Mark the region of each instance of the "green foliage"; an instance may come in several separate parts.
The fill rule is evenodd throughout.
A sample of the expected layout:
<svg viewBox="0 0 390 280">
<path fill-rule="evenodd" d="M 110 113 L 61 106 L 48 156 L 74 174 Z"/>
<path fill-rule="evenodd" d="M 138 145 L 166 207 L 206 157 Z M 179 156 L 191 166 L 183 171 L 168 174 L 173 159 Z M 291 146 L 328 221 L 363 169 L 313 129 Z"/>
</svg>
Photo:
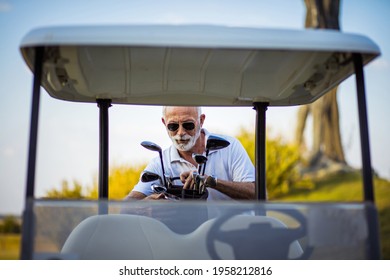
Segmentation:
<svg viewBox="0 0 390 280">
<path fill-rule="evenodd" d="M 85 197 L 82 193 L 83 188 L 81 184 L 76 181 L 73 181 L 73 185 L 71 188 L 69 182 L 65 180 L 63 180 L 60 189 L 53 189 L 46 192 L 45 198 L 56 199 L 81 199 Z"/>
<path fill-rule="evenodd" d="M 109 177 L 109 199 L 123 199 L 131 190 L 138 181 L 141 173 L 147 164 L 143 164 L 134 166 L 122 164 L 124 165 L 114 165 L 110 168 Z M 97 199 L 98 195 L 98 183 L 97 176 L 95 176 L 93 186 L 82 186 L 78 181 L 73 181 L 73 184 L 63 179 L 60 189 L 53 189 L 46 192 L 45 198 L 56 199 L 81 199 L 85 198 L 92 199 Z"/>
<path fill-rule="evenodd" d="M 140 177 L 141 172 L 146 168 L 146 164 L 144 164 L 133 166 L 125 164 L 121 165 L 117 165 L 111 166 L 109 174 L 109 199 L 123 199 L 132 189 L 138 182 Z M 96 177 L 94 181 L 94 186 L 88 190 L 87 197 L 96 199 L 98 196 L 98 183 Z"/>
<path fill-rule="evenodd" d="M 8 233 L 6 234 L 12 233 L 16 234 L 21 232 L 21 226 L 20 224 L 14 216 L 10 215 L 5 217 L 0 225 L 0 233 Z"/>
<path fill-rule="evenodd" d="M 266 140 L 266 172 L 267 176 L 266 180 L 268 195 L 270 199 L 275 198 L 287 193 L 293 189 L 299 189 L 301 188 L 308 189 L 312 188 L 313 184 L 309 179 L 305 179 L 301 177 L 298 170 L 298 166 L 302 160 L 297 146 L 284 142 L 280 136 L 275 138 Z M 236 137 L 243 145 L 253 163 L 255 160 L 255 134 L 246 129 L 242 128 Z"/>
</svg>

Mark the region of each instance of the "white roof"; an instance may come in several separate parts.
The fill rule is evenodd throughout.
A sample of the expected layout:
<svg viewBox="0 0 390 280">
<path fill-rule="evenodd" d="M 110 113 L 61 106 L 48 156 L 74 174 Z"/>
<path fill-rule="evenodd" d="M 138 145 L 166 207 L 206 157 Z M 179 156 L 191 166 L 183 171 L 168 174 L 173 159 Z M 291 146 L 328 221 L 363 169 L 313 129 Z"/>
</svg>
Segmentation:
<svg viewBox="0 0 390 280">
<path fill-rule="evenodd" d="M 38 46 L 46 46 L 42 85 L 52 97 L 70 101 L 85 102 L 96 102 L 96 98 L 109 98 L 114 103 L 160 105 L 250 106 L 255 102 L 269 102 L 271 106 L 304 104 L 312 102 L 354 73 L 352 53 L 361 53 L 365 65 L 380 54 L 379 47 L 367 37 L 330 30 L 291 30 L 246 28 L 198 25 L 132 25 L 130 26 L 74 26 L 41 28 L 32 31 L 25 36 L 21 43 L 22 54 L 29 67 L 33 70 L 34 48 Z"/>
</svg>

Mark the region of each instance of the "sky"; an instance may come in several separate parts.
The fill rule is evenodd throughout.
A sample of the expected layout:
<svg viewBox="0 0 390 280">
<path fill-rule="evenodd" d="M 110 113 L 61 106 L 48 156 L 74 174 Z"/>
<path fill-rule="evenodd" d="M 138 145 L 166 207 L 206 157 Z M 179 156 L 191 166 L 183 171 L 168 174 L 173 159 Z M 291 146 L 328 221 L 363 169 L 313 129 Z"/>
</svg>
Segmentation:
<svg viewBox="0 0 390 280">
<path fill-rule="evenodd" d="M 35 27 L 60 25 L 123 24 L 205 24 L 292 29 L 304 29 L 305 8 L 303 0 L 198 0 L 194 1 L 172 0 L 100 0 L 90 1 L 84 0 L 50 1 L 0 0 L 0 143 L 0 214 L 21 214 L 24 207 L 24 198 L 26 186 L 29 127 L 31 110 L 32 74 L 24 62 L 19 50 L 19 45 L 25 35 Z M 47 190 L 60 186 L 63 180 L 76 180 L 85 185 L 91 185 L 98 168 L 98 129 L 99 113 L 96 105 L 65 102 L 51 98 L 45 91 L 41 90 L 36 178 L 36 197 L 44 195 Z M 340 24 L 343 32 L 363 34 L 373 40 L 381 50 L 381 56 L 365 68 L 371 154 L 372 166 L 381 177 L 390 178 L 390 151 L 389 147 L 390 125 L 389 119 L 390 89 L 390 34 L 388 30 L 390 23 L 390 0 L 341 0 Z M 165 149 L 170 143 L 161 121 L 161 106 L 136 106 L 114 105 L 110 110 L 110 164 L 138 164 L 145 163 L 156 155 L 140 146 L 140 142 L 147 140 L 155 142 Z M 342 139 L 347 161 L 352 167 L 361 168 L 359 130 L 354 77 L 350 77 L 340 86 L 338 96 Z M 224 108 L 206 107 L 202 109 L 206 116 L 205 126 L 209 131 L 235 136 L 241 127 L 253 129 L 255 113 L 251 108 Z M 270 135 L 279 135 L 289 141 L 293 138 L 297 107 L 270 107 L 267 112 L 267 125 Z M 310 126 L 305 133 L 310 137 Z"/>
</svg>

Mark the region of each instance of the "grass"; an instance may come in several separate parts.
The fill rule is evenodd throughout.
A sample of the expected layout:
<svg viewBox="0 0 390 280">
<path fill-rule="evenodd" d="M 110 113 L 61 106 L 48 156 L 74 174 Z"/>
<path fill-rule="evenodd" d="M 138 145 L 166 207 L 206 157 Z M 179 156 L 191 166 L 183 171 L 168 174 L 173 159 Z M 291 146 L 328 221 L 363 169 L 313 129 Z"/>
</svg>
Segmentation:
<svg viewBox="0 0 390 280">
<path fill-rule="evenodd" d="M 360 173 L 348 173 L 331 176 L 321 180 L 315 181 L 315 185 L 314 189 L 308 190 L 298 190 L 277 199 L 281 201 L 308 202 L 318 201 L 337 202 L 354 202 L 363 200 L 363 194 L 362 179 Z M 385 259 L 390 259 L 390 182 L 380 178 L 374 178 L 374 184 L 375 202 L 378 210 L 379 216 L 380 238 L 382 258 Z"/>
<path fill-rule="evenodd" d="M 20 243 L 21 235 L 19 234 L 1 234 L 0 232 L 0 260 L 15 260 L 19 259 L 20 251 L 19 253 L 20 247 Z"/>
</svg>

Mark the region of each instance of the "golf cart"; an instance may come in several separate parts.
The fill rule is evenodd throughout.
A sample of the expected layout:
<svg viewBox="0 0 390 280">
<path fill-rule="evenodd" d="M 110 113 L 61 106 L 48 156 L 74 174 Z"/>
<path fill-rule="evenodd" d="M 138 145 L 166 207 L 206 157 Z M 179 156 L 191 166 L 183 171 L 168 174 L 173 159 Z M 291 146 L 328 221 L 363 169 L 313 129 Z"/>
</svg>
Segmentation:
<svg viewBox="0 0 390 280">
<path fill-rule="evenodd" d="M 374 200 L 366 111 L 363 67 L 381 54 L 378 47 L 367 37 L 327 30 L 279 30 L 187 25 L 97 26 L 48 27 L 33 30 L 25 36 L 20 47 L 24 59 L 34 76 L 29 153 L 21 254 L 21 259 L 376 259 L 380 258 L 378 223 L 378 216 Z M 108 194 L 109 151 L 108 118 L 109 107 L 116 104 L 196 106 L 238 106 L 256 110 L 256 201 L 209 202 L 204 199 L 185 199 L 150 202 L 140 201 L 127 202 L 110 200 Z M 267 201 L 265 158 L 266 109 L 270 106 L 291 106 L 312 103 L 353 74 L 356 74 L 363 164 L 364 201 L 352 203 L 279 203 Z M 100 146 L 98 200 L 51 200 L 35 198 L 34 189 L 40 90 L 41 86 L 54 98 L 66 101 L 97 104 L 99 109 Z"/>
</svg>

